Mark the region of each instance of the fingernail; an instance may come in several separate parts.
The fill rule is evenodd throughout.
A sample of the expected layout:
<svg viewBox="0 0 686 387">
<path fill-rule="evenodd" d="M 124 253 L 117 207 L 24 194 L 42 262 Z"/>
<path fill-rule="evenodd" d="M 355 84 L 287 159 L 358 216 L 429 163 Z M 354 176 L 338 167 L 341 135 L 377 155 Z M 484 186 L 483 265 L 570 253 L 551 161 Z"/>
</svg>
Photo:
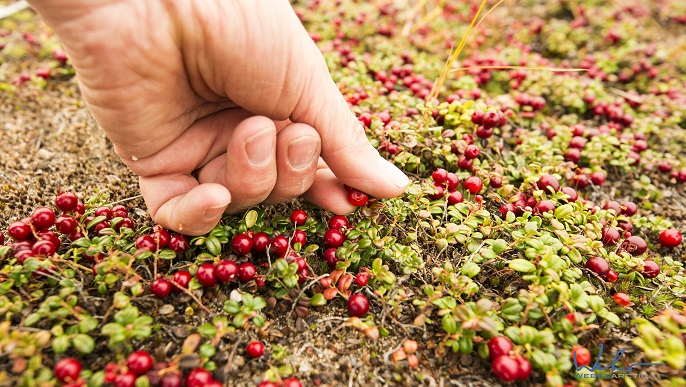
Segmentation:
<svg viewBox="0 0 686 387">
<path fill-rule="evenodd" d="M 208 220 L 213 220 L 218 217 L 217 216 L 218 213 L 223 213 L 224 209 L 225 210 L 229 203 L 226 203 L 226 204 L 209 207 L 205 210 L 204 215 L 204 219 L 210 221 Z"/>
<path fill-rule="evenodd" d="M 272 159 L 275 152 L 275 132 L 274 128 L 265 128 L 247 139 L 244 144 L 245 151 L 249 161 L 254 167 L 261 167 L 267 165 Z"/>
<path fill-rule="evenodd" d="M 379 164 L 380 170 L 384 171 L 386 176 L 388 176 L 389 180 L 399 188 L 405 188 L 409 183 L 409 178 L 399 169 L 397 167 L 381 156 L 379 154 Z"/>
<path fill-rule="evenodd" d="M 287 152 L 288 162 L 295 171 L 304 169 L 313 163 L 314 158 L 315 158 L 320 147 L 320 142 L 319 138 L 311 136 L 306 136 L 294 140 L 289 143 Z"/>
</svg>

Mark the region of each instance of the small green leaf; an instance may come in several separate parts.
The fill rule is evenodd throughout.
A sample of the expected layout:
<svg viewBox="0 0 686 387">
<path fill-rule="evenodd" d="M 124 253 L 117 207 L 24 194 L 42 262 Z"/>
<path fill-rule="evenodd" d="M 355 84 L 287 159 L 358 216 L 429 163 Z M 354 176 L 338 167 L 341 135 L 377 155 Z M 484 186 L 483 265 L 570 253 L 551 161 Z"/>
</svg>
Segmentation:
<svg viewBox="0 0 686 387">
<path fill-rule="evenodd" d="M 509 268 L 515 271 L 520 272 L 527 273 L 532 272 L 536 270 L 536 266 L 534 264 L 527 260 L 523 259 L 515 259 L 509 262 Z"/>
<path fill-rule="evenodd" d="M 91 353 L 94 349 L 95 345 L 93 338 L 86 334 L 78 334 L 73 337 L 72 342 L 73 345 L 80 353 L 87 354 Z"/>
<path fill-rule="evenodd" d="M 249 228 L 253 227 L 256 223 L 258 219 L 258 212 L 255 210 L 251 210 L 246 213 L 245 217 L 245 221 L 247 228 Z"/>
</svg>

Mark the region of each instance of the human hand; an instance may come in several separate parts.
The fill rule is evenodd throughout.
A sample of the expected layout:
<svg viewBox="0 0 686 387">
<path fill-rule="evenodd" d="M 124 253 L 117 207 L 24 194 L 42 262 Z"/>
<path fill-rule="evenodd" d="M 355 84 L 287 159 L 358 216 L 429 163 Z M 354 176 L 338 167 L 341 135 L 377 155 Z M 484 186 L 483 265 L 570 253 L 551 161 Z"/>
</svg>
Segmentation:
<svg viewBox="0 0 686 387">
<path fill-rule="evenodd" d="M 330 76 L 322 56 L 286 0 L 253 1 L 187 0 L 34 0 L 30 3 L 46 20 L 60 38 L 74 65 L 83 95 L 94 117 L 113 143 L 115 151 L 129 168 L 140 177 L 140 188 L 153 219 L 165 227 L 191 235 L 203 234 L 214 227 L 223 213 L 238 212 L 262 202 L 275 203 L 303 195 L 306 200 L 336 213 L 350 213 L 354 208 L 346 199 L 343 183 L 378 197 L 392 197 L 401 194 L 408 183 L 407 177 L 379 154 L 369 143 L 361 126 Z"/>
</svg>

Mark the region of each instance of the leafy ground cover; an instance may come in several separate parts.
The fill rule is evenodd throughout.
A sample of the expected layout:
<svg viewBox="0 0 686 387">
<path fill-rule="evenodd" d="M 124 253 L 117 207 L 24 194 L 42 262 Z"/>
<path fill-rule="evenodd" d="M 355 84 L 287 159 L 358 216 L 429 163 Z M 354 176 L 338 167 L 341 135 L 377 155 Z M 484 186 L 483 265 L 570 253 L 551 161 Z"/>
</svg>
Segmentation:
<svg viewBox="0 0 686 387">
<path fill-rule="evenodd" d="M 2 91 L 0 261 L 0 385 L 158 386 L 231 385 L 491 385 L 502 383 L 581 386 L 594 383 L 640 385 L 686 385 L 686 321 L 683 230 L 686 213 L 686 55 L 686 7 L 680 2 L 525 1 L 514 4 L 420 1 L 329 2 L 312 0 L 293 4 L 299 16 L 324 53 L 335 80 L 381 153 L 413 178 L 403 197 L 380 201 L 352 189 L 348 198 L 360 208 L 344 218 L 298 202 L 254 209 L 225 219 L 208 235 L 190 238 L 152 225 L 139 198 L 135 177 L 120 163 L 84 107 L 69 62 L 55 38 L 36 15 L 26 10 L 0 22 L 0 87 Z"/>
</svg>

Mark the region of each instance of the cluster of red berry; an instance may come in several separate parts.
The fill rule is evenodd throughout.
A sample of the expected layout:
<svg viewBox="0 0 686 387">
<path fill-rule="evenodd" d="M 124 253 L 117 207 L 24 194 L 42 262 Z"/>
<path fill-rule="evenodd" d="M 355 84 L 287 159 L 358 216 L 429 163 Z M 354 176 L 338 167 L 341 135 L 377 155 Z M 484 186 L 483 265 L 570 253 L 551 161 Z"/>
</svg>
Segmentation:
<svg viewBox="0 0 686 387">
<path fill-rule="evenodd" d="M 491 339 L 488 343 L 489 355 L 492 361 L 492 373 L 501 381 L 506 383 L 516 381 L 523 381 L 529 378 L 532 371 L 531 365 L 528 359 L 521 355 L 513 353 L 513 345 L 509 338 L 502 336 L 498 336 Z"/>
</svg>

